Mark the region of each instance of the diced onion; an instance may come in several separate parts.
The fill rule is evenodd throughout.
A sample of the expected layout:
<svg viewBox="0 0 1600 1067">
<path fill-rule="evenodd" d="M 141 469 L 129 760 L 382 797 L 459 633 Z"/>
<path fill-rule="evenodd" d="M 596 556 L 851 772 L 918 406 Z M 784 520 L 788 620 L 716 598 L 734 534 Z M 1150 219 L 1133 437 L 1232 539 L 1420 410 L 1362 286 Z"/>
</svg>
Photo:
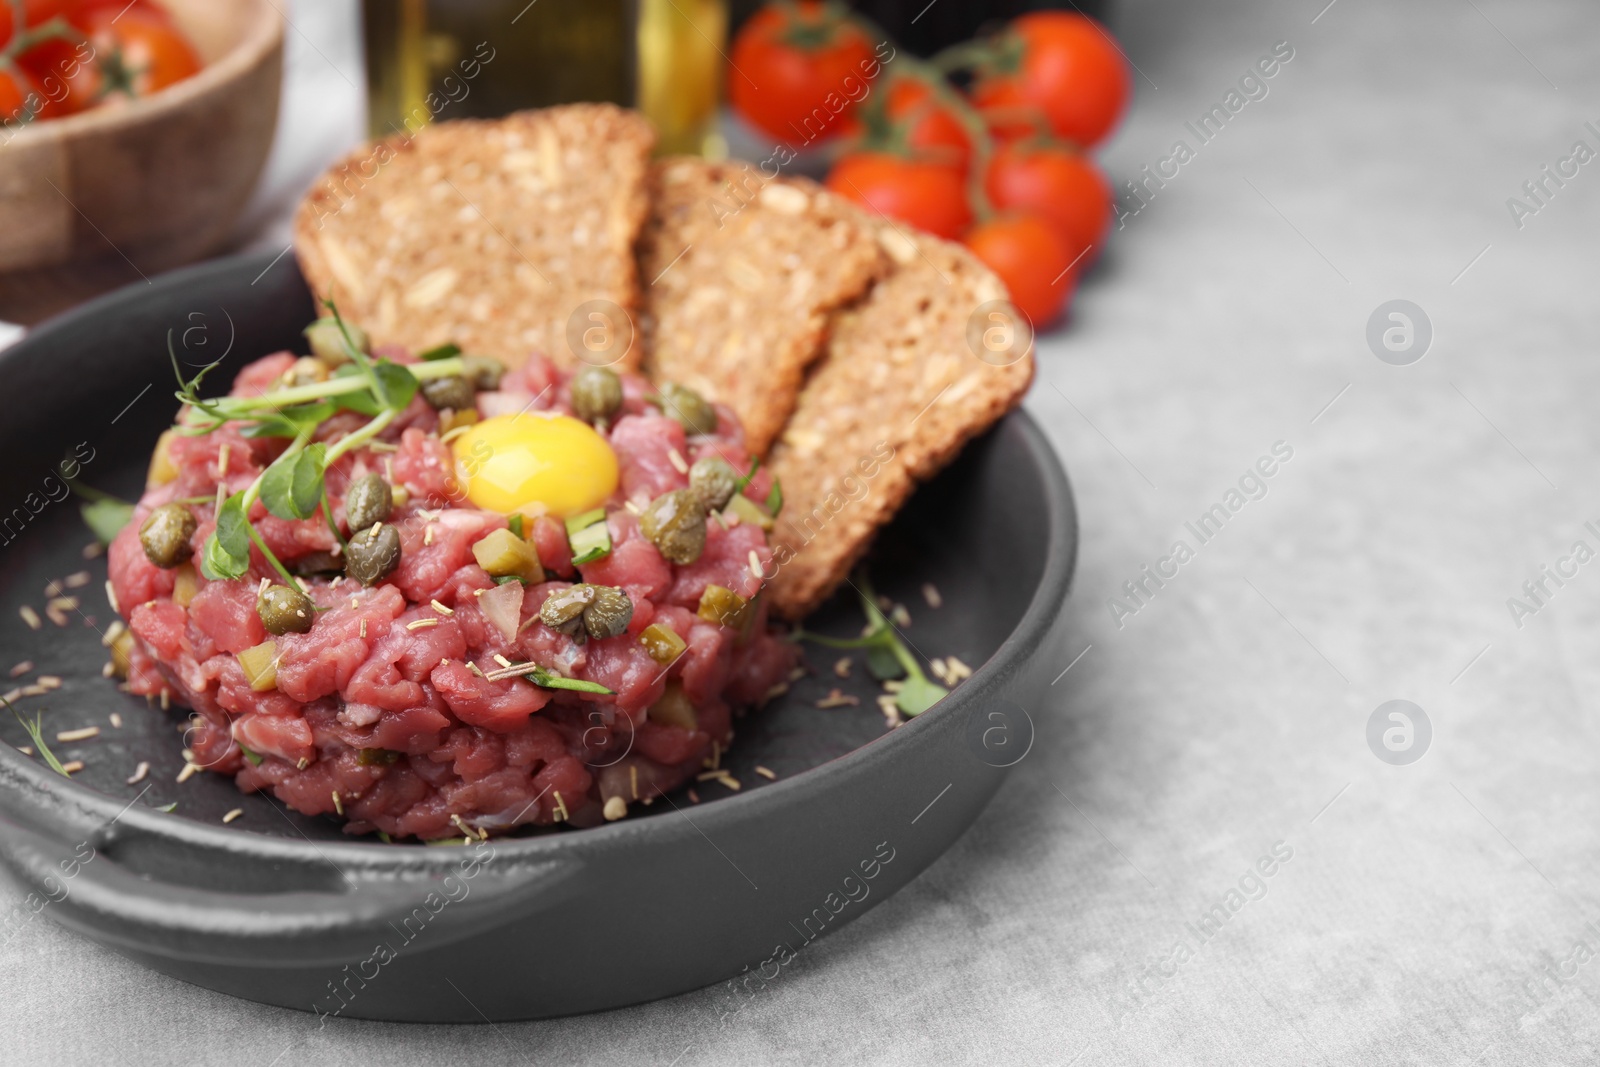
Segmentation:
<svg viewBox="0 0 1600 1067">
<path fill-rule="evenodd" d="M 525 590 L 521 582 L 513 581 L 498 585 L 482 593 L 476 599 L 486 619 L 509 641 L 514 640 L 518 632 Z"/>
</svg>

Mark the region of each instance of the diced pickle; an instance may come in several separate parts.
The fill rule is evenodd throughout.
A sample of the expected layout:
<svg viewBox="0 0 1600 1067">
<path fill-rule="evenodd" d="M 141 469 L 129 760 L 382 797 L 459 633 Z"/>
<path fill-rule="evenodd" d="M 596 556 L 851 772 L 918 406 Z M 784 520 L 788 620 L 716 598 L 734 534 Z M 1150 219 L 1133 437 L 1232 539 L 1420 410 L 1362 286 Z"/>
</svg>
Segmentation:
<svg viewBox="0 0 1600 1067">
<path fill-rule="evenodd" d="M 544 581 L 544 572 L 535 546 L 517 536 L 508 529 L 499 529 L 492 532 L 473 545 L 472 551 L 477 562 L 490 575 L 496 577 L 516 577 L 531 585 Z"/>
<path fill-rule="evenodd" d="M 676 660 L 687 647 L 686 642 L 671 628 L 659 623 L 652 623 L 641 632 L 639 641 L 654 661 L 664 666 Z"/>
<path fill-rule="evenodd" d="M 610 554 L 612 543 L 603 508 L 597 508 L 565 520 L 574 564 L 581 565 L 601 559 Z"/>
<path fill-rule="evenodd" d="M 698 617 L 706 621 L 740 630 L 745 620 L 745 613 L 748 608 L 750 601 L 728 588 L 710 583 L 705 589 L 700 600 L 697 612 Z"/>
<path fill-rule="evenodd" d="M 127 679 L 131 666 L 131 656 L 134 646 L 135 639 L 133 634 L 130 630 L 122 629 L 110 645 L 111 661 L 116 677 Z"/>
<path fill-rule="evenodd" d="M 304 332 L 314 356 L 332 368 L 351 361 L 345 346 L 345 332 L 356 347 L 364 352 L 368 349 L 368 340 L 364 330 L 346 321 L 342 334 L 338 321 L 330 316 L 316 320 Z"/>
<path fill-rule="evenodd" d="M 698 718 L 694 707 L 684 692 L 680 682 L 675 679 L 666 684 L 663 695 L 649 708 L 648 717 L 650 721 L 689 730 L 698 730 Z"/>
<path fill-rule="evenodd" d="M 187 562 L 174 569 L 174 587 L 172 595 L 173 602 L 186 609 L 201 589 L 198 574 L 192 564 Z"/>
<path fill-rule="evenodd" d="M 277 650 L 275 641 L 270 639 L 236 654 L 247 681 L 253 691 L 262 692 L 274 689 L 276 685 Z"/>
<path fill-rule="evenodd" d="M 170 446 L 177 435 L 175 430 L 169 429 L 160 435 L 151 458 L 147 475 L 147 488 L 168 484 L 175 480 L 180 472 L 170 455 Z"/>
<path fill-rule="evenodd" d="M 363 766 L 386 765 L 395 763 L 401 756 L 401 752 L 380 748 L 362 748 L 358 755 L 358 764 Z"/>
<path fill-rule="evenodd" d="M 758 525 L 762 530 L 771 530 L 774 525 L 774 518 L 760 505 L 740 493 L 733 495 L 723 514 L 737 516 L 741 523 L 750 523 Z"/>
</svg>

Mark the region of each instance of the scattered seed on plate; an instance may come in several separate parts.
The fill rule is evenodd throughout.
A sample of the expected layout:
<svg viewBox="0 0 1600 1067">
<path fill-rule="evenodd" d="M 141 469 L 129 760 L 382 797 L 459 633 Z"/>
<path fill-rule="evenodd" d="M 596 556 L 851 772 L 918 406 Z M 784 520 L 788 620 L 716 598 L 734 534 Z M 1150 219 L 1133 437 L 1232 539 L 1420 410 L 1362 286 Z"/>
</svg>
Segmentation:
<svg viewBox="0 0 1600 1067">
<path fill-rule="evenodd" d="M 952 685 L 972 676 L 973 672 L 965 663 L 955 656 L 948 656 L 945 661 L 947 678 Z"/>
<path fill-rule="evenodd" d="M 33 669 L 34 665 L 31 660 L 25 660 L 18 663 L 11 668 L 9 672 L 9 677 L 15 679 L 27 673 Z"/>
<path fill-rule="evenodd" d="M 835 663 L 833 669 L 835 675 L 841 678 L 846 678 L 850 677 L 852 662 L 849 656 L 839 658 Z"/>
<path fill-rule="evenodd" d="M 767 690 L 762 699 L 762 703 L 768 702 L 788 692 L 789 688 L 788 683 L 780 683 L 773 686 Z"/>
<path fill-rule="evenodd" d="M 904 686 L 904 681 L 893 679 L 882 681 L 882 688 L 891 694 L 895 694 L 901 691 Z"/>
<path fill-rule="evenodd" d="M 30 605 L 24 605 L 19 608 L 19 614 L 25 623 L 33 630 L 40 630 L 42 626 L 42 620 L 36 611 Z"/>
<path fill-rule="evenodd" d="M 890 620 L 897 626 L 901 628 L 911 627 L 912 621 L 908 610 L 904 604 L 895 603 L 889 613 Z"/>
<path fill-rule="evenodd" d="M 828 709 L 849 706 L 858 706 L 860 702 L 857 696 L 843 693 L 840 689 L 836 688 L 829 691 L 828 696 L 815 702 L 815 706 L 822 709 Z"/>
<path fill-rule="evenodd" d="M 133 775 L 126 779 L 126 784 L 137 784 L 145 779 L 150 769 L 150 764 L 146 761 L 141 761 L 137 766 Z"/>
<path fill-rule="evenodd" d="M 943 659 L 937 657 L 929 661 L 930 670 L 938 680 L 949 685 L 948 669 Z"/>
<path fill-rule="evenodd" d="M 244 813 L 242 808 L 235 808 L 226 813 L 222 819 L 223 823 L 228 824 L 242 816 Z"/>
<path fill-rule="evenodd" d="M 602 815 L 608 821 L 618 821 L 627 815 L 627 801 L 619 795 L 608 797 L 603 806 Z"/>
<path fill-rule="evenodd" d="M 41 675 L 37 680 L 37 684 L 40 688 L 50 691 L 56 690 L 61 688 L 63 684 L 62 680 L 59 676 L 51 675 Z"/>
<path fill-rule="evenodd" d="M 692 788 L 688 788 L 687 794 L 693 804 L 698 804 L 701 802 L 698 793 Z"/>
<path fill-rule="evenodd" d="M 199 765 L 191 762 L 185 764 L 184 768 L 180 771 L 176 778 L 176 782 L 180 784 L 184 783 L 197 772 L 201 769 Z"/>
<path fill-rule="evenodd" d="M 930 582 L 922 584 L 922 592 L 925 600 L 930 608 L 939 609 L 942 605 L 942 597 L 937 588 Z"/>
<path fill-rule="evenodd" d="M 92 560 L 98 558 L 104 554 L 105 548 L 97 540 L 86 545 L 82 551 L 81 556 L 86 560 Z"/>
<path fill-rule="evenodd" d="M 788 678 L 792 682 L 797 681 L 805 677 L 807 672 L 805 666 L 797 666 L 789 672 Z"/>
<path fill-rule="evenodd" d="M 89 571 L 85 570 L 70 574 L 62 581 L 66 588 L 71 589 L 80 588 L 87 585 L 92 579 Z"/>
<path fill-rule="evenodd" d="M 57 741 L 61 743 L 69 743 L 87 740 L 96 737 L 100 734 L 100 726 L 90 726 L 77 729 L 57 732 Z"/>
<path fill-rule="evenodd" d="M 69 596 L 60 596 L 50 600 L 46 609 L 46 614 L 55 625 L 62 627 L 69 625 L 70 620 L 66 613 L 77 609 L 80 603 L 77 597 Z"/>
<path fill-rule="evenodd" d="M 32 757 L 35 753 L 33 747 L 29 745 L 19 746 L 19 751 L 26 755 Z"/>
<path fill-rule="evenodd" d="M 127 629 L 120 619 L 113 622 L 108 628 L 102 638 L 101 643 L 103 647 L 111 647 L 122 635 Z"/>
<path fill-rule="evenodd" d="M 777 774 L 763 765 L 757 765 L 754 769 L 756 773 L 769 780 L 777 780 Z"/>
<path fill-rule="evenodd" d="M 113 585 L 108 578 L 105 585 L 108 603 L 112 609 L 120 614 L 120 610 Z"/>
<path fill-rule="evenodd" d="M 108 719 L 111 726 L 118 729 L 122 728 L 123 722 L 121 715 L 117 712 L 113 712 L 109 714 Z"/>
<path fill-rule="evenodd" d="M 62 764 L 62 770 L 69 775 L 83 769 L 85 765 L 83 761 L 79 760 L 72 760 Z"/>
</svg>

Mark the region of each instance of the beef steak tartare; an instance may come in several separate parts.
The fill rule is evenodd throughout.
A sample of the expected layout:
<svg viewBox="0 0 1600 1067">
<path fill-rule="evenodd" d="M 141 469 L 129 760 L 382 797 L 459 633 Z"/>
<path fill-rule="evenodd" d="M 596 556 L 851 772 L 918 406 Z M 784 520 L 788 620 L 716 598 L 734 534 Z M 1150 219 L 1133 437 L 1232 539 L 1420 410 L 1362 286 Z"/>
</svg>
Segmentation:
<svg viewBox="0 0 1600 1067">
<path fill-rule="evenodd" d="M 367 352 L 359 330 L 327 317 L 307 330 L 315 356 L 271 354 L 241 369 L 228 397 L 202 398 L 199 378 L 180 382 L 184 408 L 155 453 L 145 494 L 109 550 L 110 583 L 128 632 L 116 651 L 132 693 L 175 700 L 194 710 L 188 758 L 202 769 L 233 776 L 242 791 L 268 790 L 298 812 L 343 818 L 347 832 L 431 839 L 507 832 L 518 826 L 596 825 L 681 784 L 731 740 L 733 712 L 760 704 L 798 662 L 793 646 L 768 630 L 761 577 L 772 565 L 766 534 L 782 493 L 752 460 L 733 413 L 686 390 L 591 366 L 569 373 L 538 357 L 514 370 L 451 350 Z"/>
</svg>

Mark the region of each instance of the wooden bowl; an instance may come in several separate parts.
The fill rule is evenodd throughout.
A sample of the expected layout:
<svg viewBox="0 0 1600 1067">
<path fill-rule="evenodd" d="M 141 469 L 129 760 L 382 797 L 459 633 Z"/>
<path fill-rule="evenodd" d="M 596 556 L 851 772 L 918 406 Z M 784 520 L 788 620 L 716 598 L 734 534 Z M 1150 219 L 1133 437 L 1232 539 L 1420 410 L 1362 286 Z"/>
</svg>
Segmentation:
<svg viewBox="0 0 1600 1067">
<path fill-rule="evenodd" d="M 190 37 L 207 65 L 196 76 L 125 106 L 105 107 L 0 133 L 0 319 L 30 323 L 98 293 L 203 257 L 219 249 L 249 198 L 271 148 L 278 114 L 283 52 L 283 16 L 270 0 L 163 0 L 167 8 Z"/>
</svg>

